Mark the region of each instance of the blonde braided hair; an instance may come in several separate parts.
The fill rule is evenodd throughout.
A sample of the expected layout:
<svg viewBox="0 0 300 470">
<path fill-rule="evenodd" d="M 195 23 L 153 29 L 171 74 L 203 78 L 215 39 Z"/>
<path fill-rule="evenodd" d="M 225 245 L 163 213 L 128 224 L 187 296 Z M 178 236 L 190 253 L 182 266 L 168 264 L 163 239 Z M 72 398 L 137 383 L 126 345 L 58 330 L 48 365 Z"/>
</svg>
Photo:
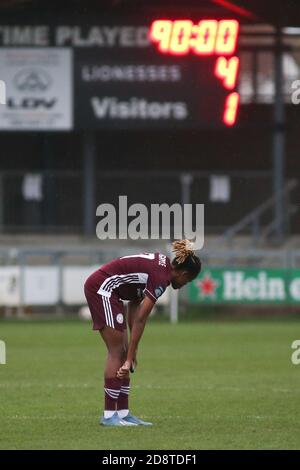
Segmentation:
<svg viewBox="0 0 300 470">
<path fill-rule="evenodd" d="M 193 250 L 194 244 L 190 240 L 186 239 L 182 240 L 175 240 L 172 244 L 173 250 L 172 250 L 175 254 L 175 259 L 178 264 L 182 264 L 190 255 L 194 255 L 194 248 Z"/>
</svg>

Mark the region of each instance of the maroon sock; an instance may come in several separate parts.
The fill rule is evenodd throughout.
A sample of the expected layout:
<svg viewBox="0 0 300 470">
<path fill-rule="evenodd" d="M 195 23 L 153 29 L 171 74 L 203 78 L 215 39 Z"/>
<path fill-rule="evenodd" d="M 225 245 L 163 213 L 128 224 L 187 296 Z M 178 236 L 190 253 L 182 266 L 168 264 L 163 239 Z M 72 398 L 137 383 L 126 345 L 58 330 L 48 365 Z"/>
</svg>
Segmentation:
<svg viewBox="0 0 300 470">
<path fill-rule="evenodd" d="M 116 410 L 117 406 L 116 407 L 119 396 L 122 382 L 120 379 L 116 378 L 105 378 L 104 384 L 105 400 L 105 405 L 104 409 L 107 410 Z"/>
<path fill-rule="evenodd" d="M 128 401 L 129 401 L 130 384 L 130 380 L 129 378 L 125 378 L 124 380 L 123 378 L 117 405 L 117 409 L 120 410 L 125 410 L 129 409 Z"/>
</svg>

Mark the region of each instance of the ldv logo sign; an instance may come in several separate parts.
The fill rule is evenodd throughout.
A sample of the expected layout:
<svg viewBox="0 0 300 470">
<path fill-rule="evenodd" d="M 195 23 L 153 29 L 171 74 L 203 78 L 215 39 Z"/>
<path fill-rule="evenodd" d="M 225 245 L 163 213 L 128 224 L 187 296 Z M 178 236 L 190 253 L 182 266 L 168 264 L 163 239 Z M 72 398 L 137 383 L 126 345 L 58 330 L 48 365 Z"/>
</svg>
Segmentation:
<svg viewBox="0 0 300 470">
<path fill-rule="evenodd" d="M 2 80 L 0 80 L 0 105 L 6 105 L 6 86 L 4 81 Z"/>
</svg>

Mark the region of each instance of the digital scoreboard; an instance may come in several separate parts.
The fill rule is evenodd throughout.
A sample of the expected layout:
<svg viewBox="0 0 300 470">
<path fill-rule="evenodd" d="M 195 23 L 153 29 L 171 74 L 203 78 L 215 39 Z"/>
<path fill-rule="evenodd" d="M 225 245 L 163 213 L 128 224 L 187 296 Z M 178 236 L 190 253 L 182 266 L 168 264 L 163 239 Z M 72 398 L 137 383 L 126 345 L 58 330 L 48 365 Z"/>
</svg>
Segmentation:
<svg viewBox="0 0 300 470">
<path fill-rule="evenodd" d="M 239 30 L 239 22 L 233 19 L 207 19 L 196 22 L 187 19 L 181 20 L 157 19 L 147 26 L 146 35 L 133 29 L 128 32 L 128 47 L 116 47 L 97 49 L 83 48 L 75 50 L 75 95 L 77 102 L 75 117 L 76 127 L 84 127 L 88 124 L 96 128 L 204 128 L 231 127 L 236 124 L 239 105 L 239 95 L 237 91 L 239 64 L 237 49 Z"/>
<path fill-rule="evenodd" d="M 88 22 L 68 24 L 36 25 L 19 24 L 0 25 L 0 77 L 7 85 L 7 106 L 0 109 L 0 128 L 29 130 L 70 129 L 189 129 L 232 127 L 237 123 L 239 96 L 237 91 L 239 68 L 238 46 L 239 24 L 235 19 L 158 19 L 147 22 L 139 18 L 121 19 L 115 22 L 99 23 Z"/>
<path fill-rule="evenodd" d="M 239 66 L 239 58 L 235 55 L 237 44 L 239 29 L 239 23 L 235 20 L 211 20 L 201 20 L 196 24 L 189 20 L 157 20 L 152 23 L 150 31 L 150 37 L 152 42 L 157 45 L 158 51 L 163 54 L 169 54 L 175 56 L 185 56 L 188 54 L 193 54 L 197 56 L 199 60 L 204 60 L 208 57 L 214 57 L 213 75 L 210 80 L 219 79 L 225 89 L 231 92 L 225 97 L 222 114 L 222 119 L 223 123 L 229 126 L 235 125 L 239 103 L 239 94 L 235 90 L 237 85 Z M 204 75 L 206 70 L 202 68 L 202 76 L 199 77 L 199 89 L 206 81 Z M 207 65 L 207 74 L 211 74 L 210 61 L 206 61 Z M 207 88 L 207 92 L 214 92 Z M 220 105 L 222 108 L 222 101 Z"/>
</svg>

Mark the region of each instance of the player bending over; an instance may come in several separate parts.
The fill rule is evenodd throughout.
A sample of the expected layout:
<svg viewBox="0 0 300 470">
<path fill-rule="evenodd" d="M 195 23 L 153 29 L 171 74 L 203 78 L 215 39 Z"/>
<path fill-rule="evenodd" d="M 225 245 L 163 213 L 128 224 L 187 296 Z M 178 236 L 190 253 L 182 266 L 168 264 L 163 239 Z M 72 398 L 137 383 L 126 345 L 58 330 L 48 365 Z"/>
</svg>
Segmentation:
<svg viewBox="0 0 300 470">
<path fill-rule="evenodd" d="M 143 333 L 147 319 L 158 297 L 162 295 L 169 284 L 175 289 L 179 289 L 195 278 L 201 270 L 201 261 L 194 253 L 191 242 L 187 240 L 173 242 L 173 250 L 176 256 L 172 261 L 165 255 L 158 253 L 148 253 L 122 257 L 102 266 L 87 279 L 84 286 L 85 294 L 93 320 L 93 329 L 99 331 L 106 345 L 108 353 L 104 374 L 104 393 L 105 401 L 104 414 L 100 422 L 104 425 L 116 426 L 129 425 L 152 425 L 130 414 L 128 403 L 130 384 L 129 372 L 134 370 L 137 363 L 136 358 L 138 345 Z M 128 300 L 127 319 L 130 331 L 130 339 L 128 344 L 125 313 L 122 300 Z"/>
</svg>

